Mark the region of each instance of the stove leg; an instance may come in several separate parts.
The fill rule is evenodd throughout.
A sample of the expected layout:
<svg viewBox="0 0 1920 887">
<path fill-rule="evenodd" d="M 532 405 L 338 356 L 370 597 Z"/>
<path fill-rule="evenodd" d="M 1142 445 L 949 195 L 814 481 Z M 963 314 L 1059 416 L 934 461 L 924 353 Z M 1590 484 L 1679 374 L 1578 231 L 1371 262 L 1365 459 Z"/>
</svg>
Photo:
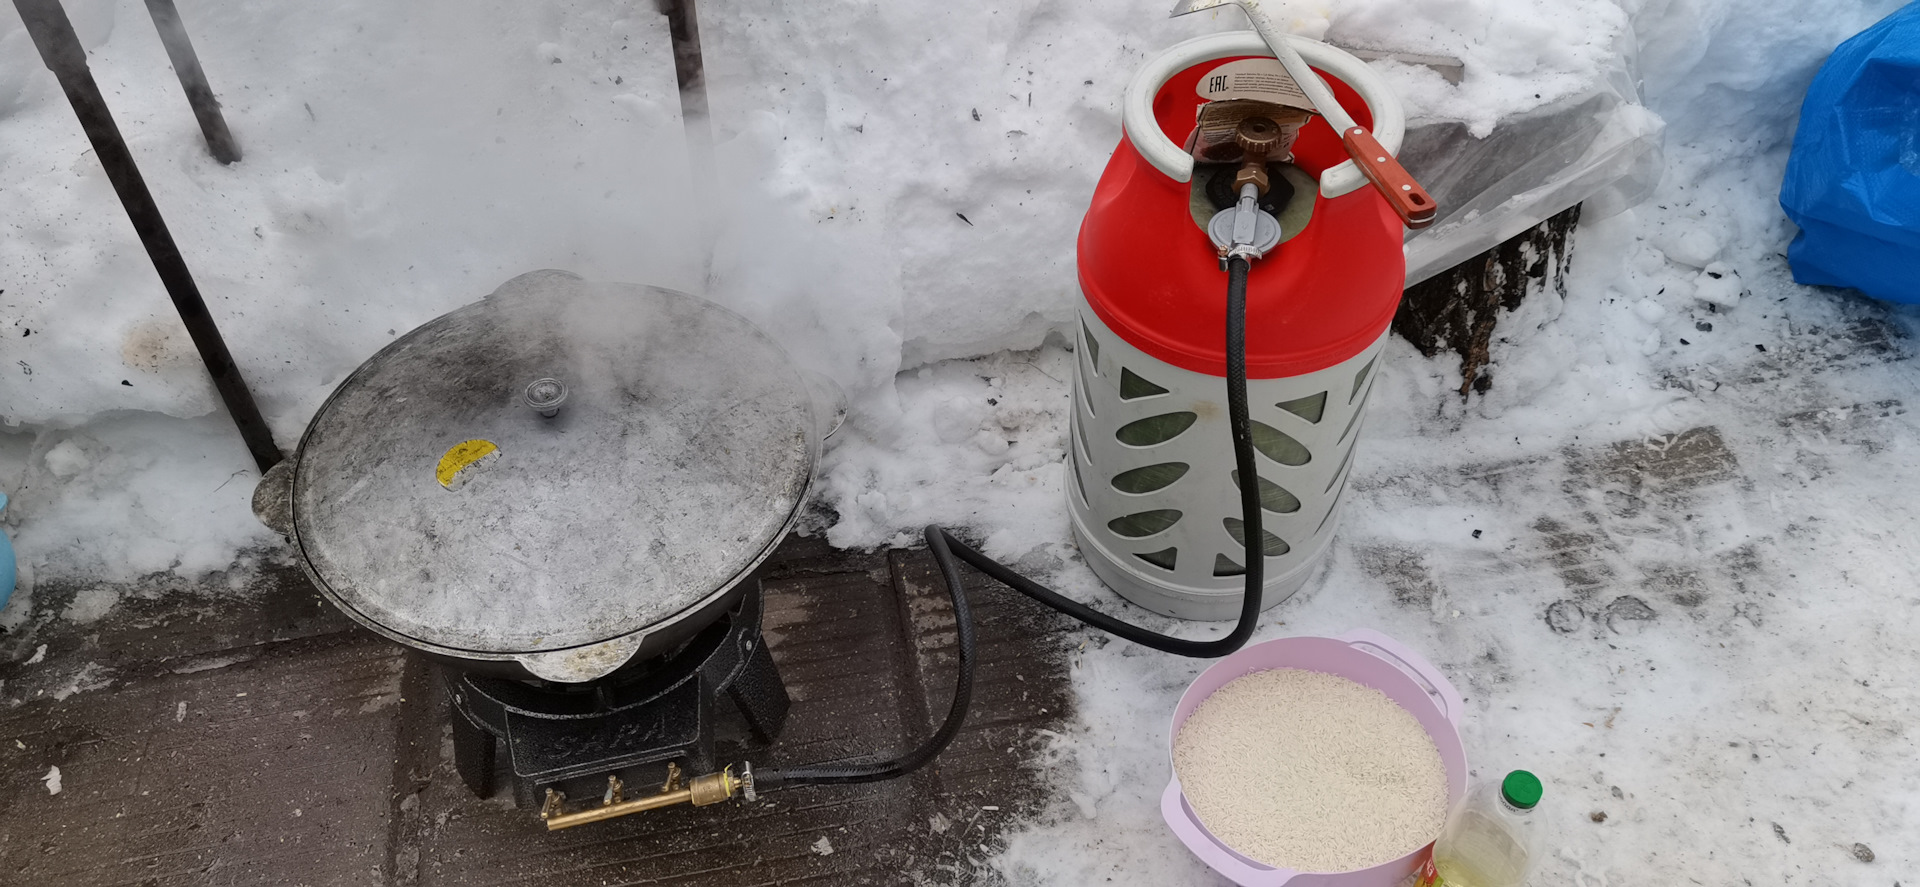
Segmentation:
<svg viewBox="0 0 1920 887">
<path fill-rule="evenodd" d="M 497 743 L 494 736 L 470 721 L 466 715 L 454 707 L 451 719 L 455 770 L 469 789 L 478 797 L 484 799 L 492 796 L 494 788 L 493 781 Z"/>
<path fill-rule="evenodd" d="M 524 811 L 539 811 L 544 803 L 545 793 L 544 786 L 536 785 L 533 780 L 516 776 L 511 779 L 516 809 Z"/>
<path fill-rule="evenodd" d="M 728 695 L 744 715 L 755 738 L 762 743 L 771 743 L 782 729 L 790 706 L 790 698 L 766 644 L 762 640 L 755 647 L 742 671 L 727 688 Z"/>
<path fill-rule="evenodd" d="M 681 749 L 683 766 L 693 774 L 710 773 L 716 771 L 713 699 L 715 694 L 707 689 L 709 685 L 705 676 L 697 678 L 701 685 L 696 704 L 697 732 L 695 740 Z"/>
</svg>

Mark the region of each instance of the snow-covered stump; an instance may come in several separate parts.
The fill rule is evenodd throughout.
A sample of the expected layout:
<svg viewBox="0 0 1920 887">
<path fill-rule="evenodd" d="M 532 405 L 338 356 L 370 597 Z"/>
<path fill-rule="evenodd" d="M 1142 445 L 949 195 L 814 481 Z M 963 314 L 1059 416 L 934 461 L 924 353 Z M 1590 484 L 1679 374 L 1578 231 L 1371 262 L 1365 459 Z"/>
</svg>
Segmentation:
<svg viewBox="0 0 1920 887">
<path fill-rule="evenodd" d="M 1462 380 L 1459 392 L 1464 397 L 1473 391 L 1487 392 L 1494 381 L 1487 369 L 1490 346 L 1501 314 L 1517 309 L 1526 297 L 1551 285 L 1564 297 L 1564 279 L 1571 262 L 1569 238 L 1580 217 L 1581 207 L 1578 203 L 1488 251 L 1406 289 L 1391 328 L 1430 358 L 1444 350 L 1460 355 Z"/>
<path fill-rule="evenodd" d="M 1662 178 L 1664 120 L 1642 105 L 1631 40 L 1616 34 L 1617 44 L 1584 77 L 1581 85 L 1537 105 L 1496 110 L 1487 104 L 1454 106 L 1450 115 L 1434 113 L 1444 94 L 1426 94 L 1424 121 L 1409 128 L 1399 158 L 1433 195 L 1440 211 L 1434 225 L 1407 241 L 1409 282 L 1392 328 L 1431 358 L 1444 350 L 1461 356 L 1461 397 L 1492 387 L 1488 351 L 1502 312 L 1515 310 L 1525 298 L 1549 285 L 1559 289 L 1569 264 L 1568 239 L 1584 210 L 1593 218 L 1608 218 L 1649 198 Z M 1469 58 L 1460 81 L 1475 65 Z M 1489 116 L 1472 118 L 1477 108 Z"/>
</svg>

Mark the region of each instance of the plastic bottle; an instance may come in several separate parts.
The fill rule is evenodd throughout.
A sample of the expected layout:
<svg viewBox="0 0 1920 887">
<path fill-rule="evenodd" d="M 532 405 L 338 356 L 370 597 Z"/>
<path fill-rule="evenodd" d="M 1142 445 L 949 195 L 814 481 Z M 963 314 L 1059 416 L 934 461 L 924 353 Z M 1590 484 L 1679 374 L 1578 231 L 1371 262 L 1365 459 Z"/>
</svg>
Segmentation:
<svg viewBox="0 0 1920 887">
<path fill-rule="evenodd" d="M 1450 817 L 1418 882 L 1419 887 L 1518 887 L 1524 883 L 1542 852 L 1540 815 L 1533 811 L 1542 797 L 1542 782 L 1529 771 L 1517 770 L 1508 774 L 1499 784 L 1485 783 L 1475 787 Z"/>
</svg>

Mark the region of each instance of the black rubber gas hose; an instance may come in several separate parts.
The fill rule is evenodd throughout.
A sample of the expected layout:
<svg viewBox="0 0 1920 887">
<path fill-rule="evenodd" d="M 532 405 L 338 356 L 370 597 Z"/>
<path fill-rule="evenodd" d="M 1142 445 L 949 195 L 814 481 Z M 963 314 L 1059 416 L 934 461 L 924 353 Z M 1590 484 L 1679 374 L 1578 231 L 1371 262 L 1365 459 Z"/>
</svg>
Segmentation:
<svg viewBox="0 0 1920 887">
<path fill-rule="evenodd" d="M 1230 259 L 1226 333 L 1226 356 L 1229 426 L 1237 470 L 1243 517 L 1243 543 L 1247 548 L 1243 605 L 1236 625 L 1227 635 L 1211 640 L 1193 640 L 1166 635 L 1125 622 L 1066 597 L 1019 574 L 936 527 L 928 528 L 929 536 L 938 531 L 961 559 L 1002 583 L 1088 625 L 1133 642 L 1171 654 L 1195 658 L 1216 658 L 1238 651 L 1251 636 L 1256 627 L 1262 603 L 1264 554 L 1264 533 L 1252 442 L 1246 382 L 1245 303 L 1249 263 L 1243 258 Z M 933 553 L 937 561 L 943 554 L 938 549 Z"/>
<path fill-rule="evenodd" d="M 847 784 L 881 781 L 907 775 L 932 760 L 946 748 L 964 723 L 970 705 L 976 656 L 972 620 L 955 556 L 990 577 L 1081 622 L 1124 639 L 1171 654 L 1196 658 L 1217 658 L 1239 650 L 1253 634 L 1261 611 L 1264 570 L 1264 534 L 1246 388 L 1245 313 L 1249 263 L 1243 258 L 1230 259 L 1226 319 L 1226 360 L 1229 426 L 1238 474 L 1246 552 L 1245 588 L 1240 616 L 1231 632 L 1214 640 L 1196 640 L 1174 637 L 1130 624 L 1070 599 L 1019 574 L 959 540 L 935 524 L 925 528 L 926 542 L 947 586 L 954 613 L 959 653 L 958 675 L 948 716 L 935 733 L 905 755 L 883 760 L 822 763 L 780 770 L 766 769 L 755 774 L 757 792 L 798 785 Z"/>
<path fill-rule="evenodd" d="M 946 536 L 937 526 L 926 529 L 926 539 L 943 575 L 952 604 L 959 660 L 953 698 L 947 717 L 936 732 L 907 754 L 888 760 L 829 762 L 779 770 L 761 770 L 754 776 L 756 791 L 769 791 L 788 786 L 800 785 L 853 784 L 887 780 L 906 775 L 920 768 L 943 751 L 962 727 L 970 706 L 976 656 L 974 627 L 964 587 L 951 554 L 946 551 Z"/>
</svg>

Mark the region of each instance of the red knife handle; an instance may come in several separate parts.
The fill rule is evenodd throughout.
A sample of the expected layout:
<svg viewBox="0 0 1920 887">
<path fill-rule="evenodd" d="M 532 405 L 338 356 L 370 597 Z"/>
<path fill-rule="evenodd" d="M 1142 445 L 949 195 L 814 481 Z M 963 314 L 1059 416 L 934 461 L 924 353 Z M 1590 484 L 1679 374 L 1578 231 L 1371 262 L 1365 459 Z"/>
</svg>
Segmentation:
<svg viewBox="0 0 1920 887">
<path fill-rule="evenodd" d="M 1435 220 L 1437 207 L 1431 196 L 1374 137 L 1367 129 L 1355 125 L 1344 132 L 1343 141 L 1348 154 L 1366 176 L 1383 195 L 1408 228 L 1417 230 L 1427 227 Z"/>
</svg>

